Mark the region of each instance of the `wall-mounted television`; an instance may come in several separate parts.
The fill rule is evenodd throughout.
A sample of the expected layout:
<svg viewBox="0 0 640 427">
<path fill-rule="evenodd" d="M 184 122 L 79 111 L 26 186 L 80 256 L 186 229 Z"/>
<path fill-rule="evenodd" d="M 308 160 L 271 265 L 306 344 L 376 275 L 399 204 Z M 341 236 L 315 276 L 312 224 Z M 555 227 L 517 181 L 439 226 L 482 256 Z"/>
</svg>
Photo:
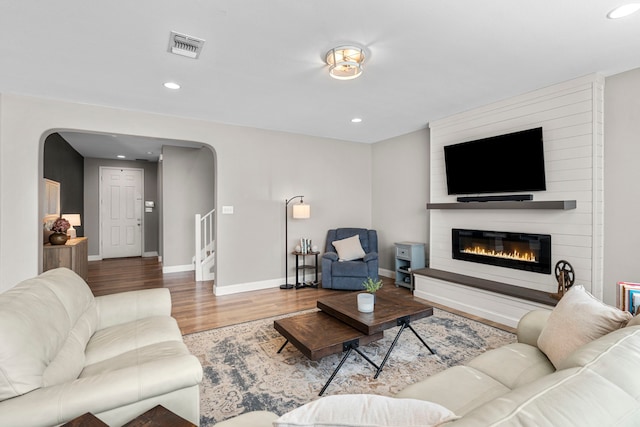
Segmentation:
<svg viewBox="0 0 640 427">
<path fill-rule="evenodd" d="M 541 191 L 546 190 L 545 168 L 543 142 L 542 127 L 471 141 L 450 145 L 444 147 L 447 188 L 449 195 L 464 194 L 504 193 L 528 191 Z"/>
</svg>

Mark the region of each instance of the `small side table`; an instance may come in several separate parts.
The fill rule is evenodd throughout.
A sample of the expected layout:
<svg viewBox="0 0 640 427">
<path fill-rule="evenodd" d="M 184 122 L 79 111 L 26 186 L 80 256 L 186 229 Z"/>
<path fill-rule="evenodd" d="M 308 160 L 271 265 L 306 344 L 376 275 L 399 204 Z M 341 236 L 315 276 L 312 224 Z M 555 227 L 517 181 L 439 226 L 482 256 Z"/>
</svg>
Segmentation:
<svg viewBox="0 0 640 427">
<path fill-rule="evenodd" d="M 291 253 L 296 256 L 296 289 L 308 287 L 313 288 L 318 288 L 318 259 L 319 251 L 304 253 L 295 251 Z M 315 270 L 315 280 L 311 282 L 306 282 L 306 270 Z M 306 256 L 315 256 L 315 265 L 306 265 Z M 299 280 L 299 271 L 302 271 L 303 278 L 301 283 Z M 302 265 L 300 265 L 300 258 L 302 258 Z"/>
</svg>

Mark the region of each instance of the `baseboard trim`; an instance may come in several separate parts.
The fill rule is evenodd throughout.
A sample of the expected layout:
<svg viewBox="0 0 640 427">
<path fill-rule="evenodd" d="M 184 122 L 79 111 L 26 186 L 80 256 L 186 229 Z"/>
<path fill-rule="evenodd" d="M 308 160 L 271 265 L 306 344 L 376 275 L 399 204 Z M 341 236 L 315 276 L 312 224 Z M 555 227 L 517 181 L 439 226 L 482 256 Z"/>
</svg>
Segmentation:
<svg viewBox="0 0 640 427">
<path fill-rule="evenodd" d="M 158 252 L 156 251 L 152 251 L 148 252 L 144 252 L 142 253 L 142 257 L 156 257 L 158 256 Z"/>
<path fill-rule="evenodd" d="M 267 289 L 277 288 L 285 282 L 284 278 L 280 279 L 274 279 L 263 281 L 252 282 L 223 286 L 217 286 L 214 282 L 213 291 L 215 296 L 220 296 Z M 286 282 L 290 284 L 295 284 L 295 276 L 288 278 L 290 279 Z M 321 282 L 321 273 L 318 276 L 318 281 Z M 285 291 L 297 291 L 294 289 L 282 290 Z"/>
<path fill-rule="evenodd" d="M 379 268 L 378 274 L 381 276 L 389 278 L 395 279 L 395 273 L 394 271 L 385 269 Z"/>
<path fill-rule="evenodd" d="M 185 265 L 169 266 L 165 267 L 163 266 L 162 270 L 163 274 L 170 273 L 183 272 L 190 271 L 194 271 L 194 266 L 190 264 Z"/>
<path fill-rule="evenodd" d="M 101 255 L 89 255 L 88 257 L 88 261 L 102 261 L 102 259 L 103 259 Z"/>
</svg>

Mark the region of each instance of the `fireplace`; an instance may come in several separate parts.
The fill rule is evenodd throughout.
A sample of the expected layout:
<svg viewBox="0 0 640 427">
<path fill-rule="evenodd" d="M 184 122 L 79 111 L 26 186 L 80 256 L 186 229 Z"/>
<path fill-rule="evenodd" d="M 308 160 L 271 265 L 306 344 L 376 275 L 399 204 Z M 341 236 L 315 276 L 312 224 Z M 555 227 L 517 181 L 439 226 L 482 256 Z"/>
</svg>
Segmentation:
<svg viewBox="0 0 640 427">
<path fill-rule="evenodd" d="M 551 274 L 551 235 L 474 230 L 460 229 L 452 229 L 452 257 L 455 259 L 535 272 L 545 274 Z"/>
</svg>

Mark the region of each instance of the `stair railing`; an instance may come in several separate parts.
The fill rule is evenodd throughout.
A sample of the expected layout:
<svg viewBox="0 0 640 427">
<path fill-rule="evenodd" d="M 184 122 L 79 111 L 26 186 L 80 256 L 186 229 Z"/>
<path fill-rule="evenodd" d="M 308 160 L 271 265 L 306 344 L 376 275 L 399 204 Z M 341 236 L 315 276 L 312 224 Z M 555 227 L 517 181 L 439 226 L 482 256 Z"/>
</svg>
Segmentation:
<svg viewBox="0 0 640 427">
<path fill-rule="evenodd" d="M 214 233 L 215 229 L 214 225 L 215 215 L 215 209 L 213 209 L 204 215 L 199 214 L 195 214 L 195 281 L 203 281 L 203 267 L 214 255 L 215 237 Z"/>
</svg>

